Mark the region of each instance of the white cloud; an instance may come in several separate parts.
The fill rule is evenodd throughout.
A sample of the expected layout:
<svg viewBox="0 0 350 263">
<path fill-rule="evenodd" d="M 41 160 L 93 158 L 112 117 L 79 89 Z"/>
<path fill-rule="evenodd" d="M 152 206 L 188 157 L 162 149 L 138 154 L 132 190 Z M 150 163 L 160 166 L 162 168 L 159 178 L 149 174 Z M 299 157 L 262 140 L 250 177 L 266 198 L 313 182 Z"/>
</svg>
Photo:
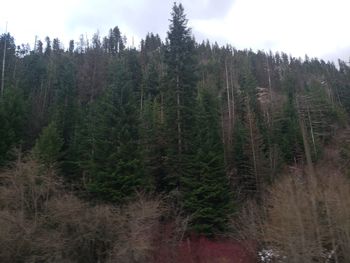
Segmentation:
<svg viewBox="0 0 350 263">
<path fill-rule="evenodd" d="M 15 38 L 17 44 L 24 43 L 29 43 L 33 48 L 34 41 L 36 35 L 43 40 L 46 36 L 63 38 L 65 31 L 65 22 L 67 17 L 71 11 L 70 7 L 74 6 L 74 1 L 66 0 L 57 1 L 35 0 L 29 1 L 20 0 L 16 1 L 7 1 L 1 4 L 0 15 L 1 19 L 0 21 L 3 25 L 0 26 L 1 33 L 5 31 L 5 21 L 8 21 L 8 30 Z"/>
<path fill-rule="evenodd" d="M 191 24 L 194 29 L 204 35 L 212 36 L 218 38 L 222 38 L 239 49 L 246 48 L 260 49 L 286 52 L 296 56 L 303 56 L 307 53 L 310 56 L 314 56 L 321 57 L 325 55 L 350 46 L 350 35 L 348 32 L 348 11 L 350 8 L 350 2 L 346 0 L 266 0 L 236 0 L 226 17 L 221 19 L 207 20 L 194 20 Z"/>
<path fill-rule="evenodd" d="M 344 51 L 350 49 L 350 35 L 348 31 L 348 12 L 350 5 L 350 0 L 233 0 L 182 0 L 192 28 L 198 40 L 207 39 L 217 41 L 222 45 L 229 43 L 240 49 L 247 48 L 281 51 L 303 57 L 306 53 L 310 56 L 324 57 L 334 59 L 338 54 L 343 59 L 348 59 L 349 55 Z M 0 12 L 0 33 L 5 31 L 5 21 L 8 21 L 8 30 L 15 38 L 17 44 L 29 42 L 32 47 L 36 35 L 43 40 L 48 34 L 51 38 L 58 37 L 66 46 L 70 39 L 78 40 L 81 34 L 87 34 L 90 38 L 98 29 L 102 37 L 107 34 L 109 28 L 118 25 L 122 32 L 126 34 L 130 44 L 134 36 L 135 44 L 149 32 L 159 33 L 164 38 L 166 34 L 173 0 L 63 0 L 59 1 L 47 0 L 18 0 L 16 1 L 2 1 Z"/>
</svg>

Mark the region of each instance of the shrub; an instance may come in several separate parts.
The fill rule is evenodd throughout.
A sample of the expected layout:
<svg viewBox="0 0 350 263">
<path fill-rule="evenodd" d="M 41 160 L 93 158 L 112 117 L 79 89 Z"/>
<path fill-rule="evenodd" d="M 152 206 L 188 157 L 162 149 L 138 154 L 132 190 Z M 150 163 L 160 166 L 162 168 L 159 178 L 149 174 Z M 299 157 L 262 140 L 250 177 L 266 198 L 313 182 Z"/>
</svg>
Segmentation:
<svg viewBox="0 0 350 263">
<path fill-rule="evenodd" d="M 0 262 L 126 262 L 149 262 L 154 250 L 153 234 L 157 231 L 160 216 L 165 209 L 162 201 L 158 198 L 152 198 L 140 194 L 137 199 L 121 208 L 110 205 L 92 205 L 78 198 L 71 193 L 65 191 L 54 170 L 50 167 L 43 166 L 30 156 L 23 160 L 19 158 L 14 167 L 0 174 L 0 224 L 7 227 L 0 227 Z"/>
<path fill-rule="evenodd" d="M 244 220 L 245 227 L 236 227 L 243 240 L 255 239 L 262 250 L 269 251 L 273 254 L 271 260 L 280 260 L 277 262 L 293 262 L 297 263 L 304 262 L 328 262 L 332 259 L 336 262 L 350 262 L 350 183 L 347 178 L 331 169 L 327 170 L 323 167 L 316 177 L 296 174 L 285 176 L 272 186 L 262 206 L 253 205 L 244 210 L 245 215 Z"/>
</svg>

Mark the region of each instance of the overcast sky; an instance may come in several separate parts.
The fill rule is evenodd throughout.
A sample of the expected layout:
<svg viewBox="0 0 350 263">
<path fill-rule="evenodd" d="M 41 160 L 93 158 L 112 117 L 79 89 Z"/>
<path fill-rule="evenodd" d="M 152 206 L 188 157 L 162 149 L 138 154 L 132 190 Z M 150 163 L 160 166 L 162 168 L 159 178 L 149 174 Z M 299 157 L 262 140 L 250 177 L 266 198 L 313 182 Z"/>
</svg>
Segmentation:
<svg viewBox="0 0 350 263">
<path fill-rule="evenodd" d="M 208 39 L 212 42 L 216 41 L 221 45 L 228 43 L 239 49 L 247 48 L 277 51 L 283 51 L 296 57 L 307 55 L 335 61 L 338 57 L 349 62 L 350 52 L 350 41 L 349 20 L 350 0 L 182 0 L 187 16 L 190 25 L 197 40 Z M 42 41 L 47 35 L 53 38 L 58 37 L 67 48 L 69 39 L 78 40 L 80 35 L 85 33 L 90 39 L 94 32 L 99 31 L 101 36 L 106 35 L 109 28 L 118 25 L 123 34 L 127 36 L 130 45 L 134 37 L 135 46 L 139 46 L 139 40 L 149 32 L 158 33 L 164 40 L 168 28 L 171 9 L 173 0 L 43 0 L 0 0 L 0 33 L 5 32 L 5 22 L 8 21 L 8 30 L 15 38 L 16 44 L 29 43 L 32 48 L 36 34 Z"/>
</svg>

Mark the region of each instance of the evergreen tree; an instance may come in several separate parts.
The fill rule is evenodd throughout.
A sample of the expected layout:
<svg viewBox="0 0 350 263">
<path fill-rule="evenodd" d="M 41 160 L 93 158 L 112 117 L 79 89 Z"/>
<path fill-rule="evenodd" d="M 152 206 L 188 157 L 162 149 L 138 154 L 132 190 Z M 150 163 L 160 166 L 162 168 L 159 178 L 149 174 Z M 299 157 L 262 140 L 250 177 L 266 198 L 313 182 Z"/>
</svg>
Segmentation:
<svg viewBox="0 0 350 263">
<path fill-rule="evenodd" d="M 191 31 L 187 26 L 187 20 L 184 11 L 183 6 L 175 3 L 173 7 L 171 23 L 169 28 L 166 46 L 165 60 L 167 67 L 167 88 L 165 96 L 166 104 L 165 108 L 166 122 L 168 133 L 167 135 L 168 139 L 168 178 L 167 180 L 170 188 L 175 188 L 179 186 L 179 178 L 183 175 L 185 167 L 184 164 L 184 157 L 187 152 L 191 151 L 191 142 L 193 134 L 194 110 L 196 91 L 196 63 L 194 53 L 194 42 L 191 36 Z"/>
<path fill-rule="evenodd" d="M 51 42 L 50 38 L 47 36 L 45 39 L 46 42 L 45 55 L 50 56 L 52 51 Z"/>
<path fill-rule="evenodd" d="M 114 55 L 124 50 L 125 46 L 125 44 L 118 26 L 117 26 L 112 29 L 110 29 L 109 34 L 109 38 L 106 40 L 105 45 L 106 46 L 109 53 Z"/>
<path fill-rule="evenodd" d="M 257 96 L 257 86 L 255 78 L 247 64 L 242 66 L 243 68 L 240 82 L 241 86 L 239 99 L 237 102 L 237 111 L 238 119 L 235 124 L 234 135 L 233 139 L 234 141 L 233 151 L 235 171 L 233 182 L 236 192 L 241 194 L 243 198 L 254 196 L 260 194 L 261 184 L 263 183 L 267 165 L 264 152 L 265 148 L 263 138 L 260 131 L 260 124 L 262 121 L 259 117 L 259 110 Z"/>
<path fill-rule="evenodd" d="M 113 83 L 102 97 L 97 101 L 91 112 L 92 116 L 86 120 L 91 123 L 88 123 L 84 126 L 88 129 L 83 138 L 82 144 L 89 147 L 81 149 L 86 157 L 81 162 L 83 170 L 87 171 L 89 176 L 88 190 L 93 196 L 106 201 L 119 202 L 123 202 L 132 197 L 136 190 L 140 188 L 144 189 L 148 189 L 148 179 L 144 175 L 144 171 L 142 157 L 139 145 L 138 116 L 132 84 L 130 71 L 124 65 L 123 61 L 117 61 L 114 67 Z"/>
<path fill-rule="evenodd" d="M 164 124 L 162 122 L 162 111 L 161 109 L 162 105 L 160 77 L 154 62 L 151 61 L 144 76 L 142 88 L 141 104 L 141 126 L 143 150 L 146 172 L 152 179 L 154 183 L 154 187 L 157 192 L 170 191 L 167 187 L 166 178 L 165 160 L 166 152 L 166 145 Z"/>
<path fill-rule="evenodd" d="M 41 134 L 34 147 L 34 152 L 37 157 L 41 161 L 46 165 L 49 167 L 51 167 L 60 159 L 61 155 L 61 149 L 63 145 L 63 140 L 59 134 L 58 130 L 55 123 L 51 123 L 46 127 L 44 128 Z"/>
<path fill-rule="evenodd" d="M 284 80 L 284 87 L 287 93 L 287 102 L 283 105 L 283 109 L 282 116 L 276 120 L 275 130 L 274 133 L 275 140 L 279 146 L 285 162 L 288 163 L 294 163 L 301 158 L 303 151 L 303 144 L 298 122 L 298 113 L 295 104 L 295 79 L 290 75 Z"/>
<path fill-rule="evenodd" d="M 54 38 L 53 40 L 52 49 L 53 53 L 56 53 L 57 54 L 63 51 L 61 48 L 61 44 L 58 38 Z"/>
<path fill-rule="evenodd" d="M 182 178 L 184 193 L 184 207 L 190 215 L 191 228 L 198 233 L 212 235 L 226 230 L 227 225 L 227 221 L 232 211 L 232 197 L 229 185 L 229 180 L 225 173 L 223 145 L 220 137 L 219 120 L 219 115 L 217 109 L 217 104 L 212 94 L 207 91 L 203 90 L 198 99 L 196 110 L 196 119 L 194 124 L 196 132 L 194 139 L 194 151 L 188 163 L 189 168 L 187 173 Z"/>
<path fill-rule="evenodd" d="M 75 48 L 74 44 L 74 40 L 70 40 L 69 43 L 68 53 L 69 52 L 71 54 L 74 52 Z"/>
<path fill-rule="evenodd" d="M 63 140 L 62 152 L 63 152 L 60 165 L 61 171 L 65 175 L 66 179 L 70 181 L 77 178 L 79 173 L 77 162 L 79 157 L 76 151 L 77 135 L 77 127 L 84 115 L 79 115 L 81 109 L 79 106 L 77 99 L 77 91 L 75 83 L 76 79 L 76 68 L 73 61 L 66 55 L 58 56 L 58 61 L 56 62 L 58 65 L 56 73 L 57 75 L 55 100 L 53 106 L 52 104 L 50 112 L 51 114 L 50 119 L 55 121 L 58 130 L 59 130 Z"/>
<path fill-rule="evenodd" d="M 37 48 L 36 52 L 41 55 L 43 54 L 43 42 L 40 40 L 38 40 L 37 43 Z"/>
<path fill-rule="evenodd" d="M 26 103 L 20 90 L 11 87 L 5 91 L 4 96 L 0 100 L 0 166 L 4 165 L 7 161 L 12 160 L 11 149 L 22 144 L 25 137 L 25 128 L 27 119 L 26 110 Z"/>
</svg>

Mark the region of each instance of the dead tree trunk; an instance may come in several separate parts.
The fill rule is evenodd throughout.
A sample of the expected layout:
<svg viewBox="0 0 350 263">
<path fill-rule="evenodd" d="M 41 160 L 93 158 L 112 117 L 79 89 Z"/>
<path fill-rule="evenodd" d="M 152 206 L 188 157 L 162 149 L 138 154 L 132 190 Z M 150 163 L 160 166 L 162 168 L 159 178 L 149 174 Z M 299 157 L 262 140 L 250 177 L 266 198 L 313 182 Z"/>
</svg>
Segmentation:
<svg viewBox="0 0 350 263">
<path fill-rule="evenodd" d="M 7 37 L 7 22 L 6 24 L 6 28 L 5 33 L 6 31 L 4 38 L 4 48 L 3 55 L 2 66 L 2 70 L 1 87 L 1 97 L 5 96 L 4 95 L 4 85 L 5 69 L 5 63 L 7 43 L 6 39 Z"/>
</svg>

